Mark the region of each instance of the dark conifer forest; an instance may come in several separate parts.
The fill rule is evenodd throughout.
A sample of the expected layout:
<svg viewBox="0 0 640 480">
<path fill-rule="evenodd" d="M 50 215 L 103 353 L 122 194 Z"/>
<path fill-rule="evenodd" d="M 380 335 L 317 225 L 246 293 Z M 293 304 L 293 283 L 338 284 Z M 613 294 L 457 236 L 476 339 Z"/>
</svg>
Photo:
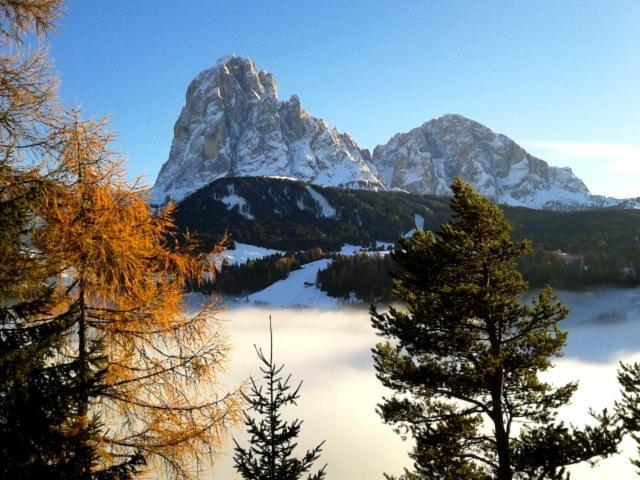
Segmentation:
<svg viewBox="0 0 640 480">
<path fill-rule="evenodd" d="M 446 197 L 421 196 L 400 192 L 377 192 L 314 186 L 331 204 L 336 211 L 335 217 L 322 217 L 319 207 L 309 195 L 305 183 L 288 180 L 256 177 L 221 179 L 189 196 L 179 204 L 176 214 L 177 225 L 182 231 L 196 232 L 205 249 L 211 247 L 228 233 L 232 240 L 293 252 L 300 252 L 318 248 L 328 253 L 337 251 L 345 244 L 361 245 L 364 249 L 385 250 L 379 243 L 394 244 L 405 234 L 415 228 L 416 215 L 422 218 L 424 230 L 437 229 L 451 214 Z M 561 212 L 503 206 L 505 214 L 511 223 L 514 239 L 531 239 L 534 251 L 519 259 L 519 267 L 532 288 L 540 288 L 548 284 L 556 288 L 574 290 L 602 286 L 632 287 L 640 284 L 640 210 L 613 208 Z M 360 300 L 389 301 L 392 297 L 390 280 L 386 272 L 394 269 L 389 259 L 375 255 L 368 258 L 346 259 L 338 257 L 318 279 L 320 287 L 332 296 L 347 298 L 351 291 Z M 301 264 L 292 257 L 302 257 L 303 253 L 289 253 L 286 259 L 271 258 L 236 267 L 224 267 L 217 286 L 219 292 L 225 294 L 251 293 L 264 288 Z M 246 199 L 252 218 L 248 218 L 236 208 L 230 208 L 216 199 L 221 197 L 231 189 Z M 309 206 L 299 209 L 300 204 Z"/>
</svg>

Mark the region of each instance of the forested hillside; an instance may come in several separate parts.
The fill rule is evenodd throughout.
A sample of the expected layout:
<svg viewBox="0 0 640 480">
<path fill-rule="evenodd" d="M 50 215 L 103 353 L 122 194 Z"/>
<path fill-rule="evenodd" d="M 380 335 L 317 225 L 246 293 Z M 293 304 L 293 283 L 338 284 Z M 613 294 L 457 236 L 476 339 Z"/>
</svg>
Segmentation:
<svg viewBox="0 0 640 480">
<path fill-rule="evenodd" d="M 329 251 L 338 249 L 344 244 L 369 245 L 379 241 L 392 242 L 401 234 L 413 228 L 416 214 L 423 216 L 428 227 L 435 226 L 445 221 L 449 214 L 448 199 L 440 197 L 419 196 L 400 192 L 378 192 L 363 190 L 349 190 L 329 187 L 311 186 L 299 181 L 259 177 L 222 178 L 187 197 L 177 206 L 176 221 L 180 229 L 195 232 L 207 247 L 215 243 L 225 232 L 229 232 L 232 239 L 240 242 L 284 250 L 302 250 L 318 247 Z"/>
<path fill-rule="evenodd" d="M 205 248 L 211 248 L 226 232 L 236 241 L 289 251 L 309 250 L 318 247 L 327 252 L 338 251 L 343 244 L 375 246 L 377 242 L 393 242 L 414 228 L 417 222 L 426 229 L 435 230 L 451 216 L 447 198 L 395 192 L 352 190 L 308 185 L 296 180 L 256 177 L 221 179 L 194 193 L 178 205 L 176 220 L 180 230 L 196 233 Z M 527 238 L 534 242 L 534 253 L 520 260 L 520 268 L 533 287 L 549 283 L 557 287 L 570 289 L 599 285 L 637 285 L 640 268 L 640 210 L 609 208 L 566 212 L 510 207 L 503 207 L 512 226 L 515 240 Z M 352 271 L 348 276 L 358 280 L 351 289 L 364 299 L 387 295 L 381 290 L 378 260 L 371 258 L 351 264 L 353 268 L 366 269 L 366 273 L 356 275 Z M 256 265 L 230 268 L 221 278 L 221 288 L 228 293 L 238 293 L 238 288 L 231 286 L 247 276 L 245 270 L 253 268 L 252 282 L 241 282 L 245 291 L 248 285 L 263 286 L 273 275 L 259 274 Z M 334 289 L 331 272 L 324 277 L 323 284 L 330 291 L 343 291 L 346 287 L 345 279 L 340 279 L 341 288 Z M 329 270 L 338 269 L 344 276 L 350 266 L 335 262 Z M 271 264 L 281 270 L 274 260 L 264 262 L 259 271 L 268 270 Z"/>
</svg>

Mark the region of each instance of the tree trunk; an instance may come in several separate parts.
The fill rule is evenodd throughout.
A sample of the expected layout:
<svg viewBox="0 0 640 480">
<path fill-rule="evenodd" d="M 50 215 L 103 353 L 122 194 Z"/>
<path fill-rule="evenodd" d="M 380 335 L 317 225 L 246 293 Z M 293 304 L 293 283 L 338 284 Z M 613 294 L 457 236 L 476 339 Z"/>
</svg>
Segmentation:
<svg viewBox="0 0 640 480">
<path fill-rule="evenodd" d="M 85 289 L 85 280 L 83 268 L 81 267 L 78 272 L 79 281 L 78 286 L 79 313 L 78 328 L 78 372 L 79 380 L 78 385 L 79 389 L 78 404 L 78 421 L 82 429 L 86 431 L 89 421 L 88 416 L 89 402 L 88 387 L 89 365 L 89 356 L 87 344 L 87 338 L 88 334 L 87 329 Z M 79 478 L 87 478 L 91 470 L 91 464 L 85 464 L 86 457 L 82 461 L 78 461 Z M 78 157 L 78 185 L 82 188 L 84 180 L 84 175 L 82 158 Z M 79 214 L 80 221 L 85 222 L 85 212 L 84 208 L 87 201 L 84 190 L 82 192 L 82 203 Z M 80 152 L 79 143 L 79 136 L 77 136 L 77 151 Z M 75 126 L 77 132 L 78 126 L 76 122 Z"/>
<path fill-rule="evenodd" d="M 510 457 L 509 439 L 504 422 L 502 403 L 502 396 L 504 385 L 504 373 L 503 366 L 499 365 L 491 375 L 489 389 L 490 387 L 492 406 L 492 418 L 494 426 L 498 463 L 497 480 L 512 480 L 512 475 Z M 486 323 L 490 344 L 491 354 L 494 359 L 500 358 L 501 352 L 501 334 L 495 318 L 492 313 L 488 313 Z M 490 291 L 491 280 L 489 263 L 486 259 L 483 266 L 484 286 L 487 291 Z"/>
<path fill-rule="evenodd" d="M 270 474 L 269 478 L 272 480 L 276 480 L 276 452 L 275 429 L 275 423 L 274 392 L 275 387 L 274 382 L 274 370 L 275 368 L 273 364 L 273 334 L 271 320 L 271 316 L 269 316 L 270 336 L 270 349 L 269 366 L 270 370 L 269 387 L 270 402 L 269 405 L 270 431 L 270 453 L 269 464 Z"/>
<path fill-rule="evenodd" d="M 510 457 L 509 439 L 504 424 L 503 413 L 501 399 L 503 374 L 501 369 L 496 374 L 492 384 L 492 402 L 493 418 L 498 459 L 498 463 L 497 480 L 512 480 L 512 475 Z"/>
<path fill-rule="evenodd" d="M 491 417 L 493 421 L 498 459 L 498 465 L 497 480 L 512 480 L 510 456 L 509 437 L 505 427 L 503 412 L 502 397 L 504 386 L 504 370 L 500 364 L 491 375 L 489 387 L 491 392 L 492 412 Z M 500 355 L 500 346 L 494 322 L 489 320 L 488 324 L 492 355 L 496 360 Z"/>
<path fill-rule="evenodd" d="M 89 402 L 88 395 L 88 376 L 89 372 L 87 338 L 87 328 L 85 304 L 84 291 L 84 282 L 81 277 L 79 288 L 79 296 L 80 308 L 78 325 L 78 418 L 79 428 L 85 431 L 88 425 L 88 406 Z M 91 471 L 91 465 L 84 462 L 91 460 L 86 458 L 86 453 L 82 449 L 82 443 L 75 455 L 81 459 L 77 461 L 78 479 L 88 478 Z"/>
</svg>

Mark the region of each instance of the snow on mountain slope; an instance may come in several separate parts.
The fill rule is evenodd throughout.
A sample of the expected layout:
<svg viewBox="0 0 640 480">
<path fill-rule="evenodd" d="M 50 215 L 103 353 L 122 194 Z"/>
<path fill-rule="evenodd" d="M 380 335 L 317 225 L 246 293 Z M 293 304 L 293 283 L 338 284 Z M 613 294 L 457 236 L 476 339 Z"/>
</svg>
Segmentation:
<svg viewBox="0 0 640 480">
<path fill-rule="evenodd" d="M 414 214 L 414 226 L 420 229 L 424 229 L 425 220 L 423 216 L 419 214 Z M 404 239 L 405 238 L 409 238 L 413 236 L 416 232 L 416 228 L 414 228 L 403 234 Z"/>
<path fill-rule="evenodd" d="M 344 300 L 331 297 L 316 287 L 315 282 L 319 271 L 327 268 L 331 263 L 332 259 L 322 259 L 302 265 L 301 269 L 290 272 L 287 278 L 276 282 L 264 289 L 248 296 L 242 304 L 266 305 L 283 308 L 336 308 L 342 304 Z M 343 255 L 349 255 L 362 254 L 383 256 L 388 254 L 388 251 L 364 251 L 361 247 L 353 245 L 344 245 L 339 253 Z"/>
<path fill-rule="evenodd" d="M 229 211 L 235 211 L 248 220 L 254 220 L 255 218 L 252 213 L 247 200 L 243 197 L 236 194 L 235 187 L 233 184 L 228 184 L 225 195 L 216 195 L 212 198 L 224 204 Z"/>
<path fill-rule="evenodd" d="M 307 191 L 317 204 L 320 208 L 320 215 L 327 218 L 334 218 L 336 215 L 336 211 L 324 197 L 310 186 L 307 186 Z"/>
<path fill-rule="evenodd" d="M 278 101 L 276 80 L 272 74 L 257 70 L 255 63 L 246 57 L 229 56 L 220 59 L 216 66 L 198 74 L 187 89 L 185 105 L 174 127 L 174 136 L 168 160 L 164 164 L 150 194 L 152 204 L 161 204 L 170 198 L 175 201 L 221 177 L 228 176 L 286 176 L 322 185 L 373 188 L 381 188 L 382 184 L 370 169 L 364 154 L 350 136 L 336 130 L 321 119 L 310 116 L 301 108 L 299 97 L 293 96 L 287 101 Z"/>
<path fill-rule="evenodd" d="M 528 153 L 508 137 L 494 132 L 477 122 L 458 115 L 447 115 L 431 120 L 408 132 L 395 135 L 386 145 L 376 147 L 372 156 L 372 162 L 386 187 L 397 188 L 420 194 L 450 195 L 450 185 L 457 176 L 468 182 L 484 195 L 500 203 L 537 208 L 566 208 L 614 205 L 615 201 L 592 196 L 583 182 L 574 175 L 571 169 L 554 167 Z"/>
<path fill-rule="evenodd" d="M 290 272 L 287 278 L 275 283 L 263 290 L 248 296 L 247 303 L 259 305 L 266 305 L 289 308 L 298 307 L 331 308 L 336 308 L 338 305 L 338 299 L 330 297 L 324 292 L 315 287 L 316 278 L 318 271 L 326 268 L 332 261 L 328 259 L 323 259 L 303 265 L 301 269 Z"/>
<path fill-rule="evenodd" d="M 164 163 L 149 196 L 151 204 L 160 205 L 171 199 L 176 201 L 222 177 L 259 176 L 292 178 L 319 185 L 353 188 L 397 189 L 419 194 L 450 195 L 450 186 L 455 176 L 459 176 L 494 201 L 509 205 L 562 210 L 612 206 L 637 209 L 640 199 L 619 200 L 590 194 L 585 184 L 568 168 L 559 168 L 531 155 L 509 138 L 463 116 L 450 114 L 431 120 L 408 132 L 395 135 L 387 144 L 377 146 L 372 154 L 360 148 L 348 134 L 339 132 L 322 119 L 311 116 L 303 109 L 297 95 L 285 101 L 278 100 L 276 79 L 272 74 L 257 70 L 255 62 L 245 57 L 231 55 L 220 59 L 216 66 L 197 75 L 187 89 L 185 104 L 174 127 L 174 136 L 168 160 Z M 331 217 L 331 206 L 322 202 L 322 196 L 316 199 L 324 216 Z M 228 198 L 229 202 L 242 211 L 238 198 Z"/>
<path fill-rule="evenodd" d="M 271 255 L 284 253 L 283 251 L 270 249 L 258 246 L 235 242 L 235 250 L 226 250 L 218 255 L 218 259 L 234 265 L 241 265 L 251 260 L 257 260 Z"/>
</svg>

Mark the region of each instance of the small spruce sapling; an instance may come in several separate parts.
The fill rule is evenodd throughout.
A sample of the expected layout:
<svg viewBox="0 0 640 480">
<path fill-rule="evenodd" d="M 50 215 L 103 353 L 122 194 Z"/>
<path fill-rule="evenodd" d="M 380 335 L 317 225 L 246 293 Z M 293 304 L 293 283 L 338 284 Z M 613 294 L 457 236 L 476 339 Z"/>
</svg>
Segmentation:
<svg viewBox="0 0 640 480">
<path fill-rule="evenodd" d="M 255 347 L 261 365 L 260 369 L 264 383 L 259 385 L 254 378 L 250 379 L 250 392 L 244 396 L 250 408 L 257 415 L 251 416 L 245 413 L 245 420 L 250 444 L 247 448 L 241 447 L 234 438 L 235 450 L 234 460 L 236 469 L 246 480 L 298 480 L 307 474 L 307 480 L 324 480 L 326 465 L 314 474 L 308 473 L 320 455 L 324 441 L 306 452 L 300 459 L 292 455 L 297 445 L 296 440 L 300 432 L 302 421 L 298 419 L 288 422 L 282 419 L 282 408 L 289 405 L 296 405 L 302 383 L 301 381 L 294 389 L 289 383 L 291 375 L 285 378 L 281 375 L 284 365 L 277 366 L 273 359 L 273 330 L 270 316 L 270 350 L 268 360 L 260 348 Z"/>
</svg>

